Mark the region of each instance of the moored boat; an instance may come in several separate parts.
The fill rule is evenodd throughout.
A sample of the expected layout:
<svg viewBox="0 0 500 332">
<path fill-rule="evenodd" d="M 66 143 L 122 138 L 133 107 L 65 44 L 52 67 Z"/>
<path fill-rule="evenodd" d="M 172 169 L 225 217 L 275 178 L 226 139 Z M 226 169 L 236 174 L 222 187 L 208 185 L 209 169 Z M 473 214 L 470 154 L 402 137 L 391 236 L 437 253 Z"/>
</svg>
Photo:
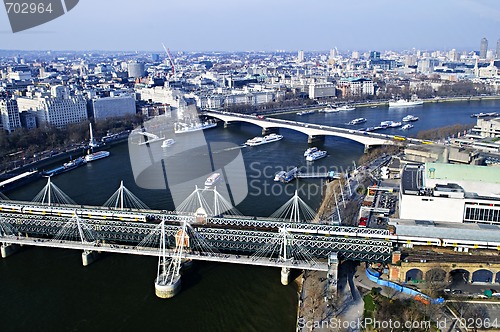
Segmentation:
<svg viewBox="0 0 500 332">
<path fill-rule="evenodd" d="M 411 107 L 416 106 L 423 105 L 423 101 L 417 99 L 415 100 L 410 100 L 400 99 L 396 101 L 389 101 L 389 107 L 392 108 L 396 108 Z"/>
<path fill-rule="evenodd" d="M 277 173 L 276 172 L 274 179 L 275 182 L 279 182 L 282 181 L 282 180 L 285 176 L 287 172 L 285 171 L 281 171 Z"/>
<path fill-rule="evenodd" d="M 327 151 L 319 150 L 307 156 L 306 159 L 308 161 L 313 161 L 326 157 L 327 153 Z"/>
<path fill-rule="evenodd" d="M 91 162 L 100 159 L 108 157 L 110 154 L 110 152 L 106 151 L 99 151 L 87 155 L 84 157 L 86 162 Z"/>
<path fill-rule="evenodd" d="M 350 105 L 345 105 L 340 107 L 339 108 L 338 106 L 337 111 L 350 111 L 355 110 L 355 107 L 349 106 Z"/>
</svg>

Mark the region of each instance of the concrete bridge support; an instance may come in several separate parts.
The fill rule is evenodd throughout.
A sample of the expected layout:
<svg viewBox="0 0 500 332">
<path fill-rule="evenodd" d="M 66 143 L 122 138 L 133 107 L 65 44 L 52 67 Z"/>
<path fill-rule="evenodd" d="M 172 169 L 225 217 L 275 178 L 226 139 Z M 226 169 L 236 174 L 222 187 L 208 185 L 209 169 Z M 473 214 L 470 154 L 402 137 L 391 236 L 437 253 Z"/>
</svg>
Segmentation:
<svg viewBox="0 0 500 332">
<path fill-rule="evenodd" d="M 312 135 L 308 137 L 308 142 L 309 144 L 318 143 L 323 143 L 325 140 L 325 136 L 323 135 Z"/>
<path fill-rule="evenodd" d="M 278 134 L 279 132 L 279 128 L 262 128 L 262 136 L 264 136 L 268 135 L 272 133 Z"/>
<path fill-rule="evenodd" d="M 337 291 L 338 271 L 338 266 L 339 264 L 337 254 L 336 252 L 332 252 L 329 256 L 328 263 L 328 269 L 327 278 L 328 282 L 327 287 L 328 296 L 332 299 L 336 300 L 338 295 Z"/>
<path fill-rule="evenodd" d="M 82 253 L 82 262 L 83 266 L 87 266 L 93 263 L 98 258 L 99 254 L 98 252 L 92 251 L 87 251 L 87 250 Z"/>
<path fill-rule="evenodd" d="M 2 258 L 6 258 L 19 251 L 20 247 L 19 245 L 15 244 L 11 244 L 5 243 L 7 244 L 2 244 L 0 248 Z"/>
<path fill-rule="evenodd" d="M 236 126 L 240 126 L 241 124 L 241 122 L 234 122 L 224 121 L 224 128 L 226 128 Z"/>
<path fill-rule="evenodd" d="M 161 282 L 157 279 L 156 281 L 155 279 L 155 292 L 156 296 L 163 299 L 172 298 L 180 292 L 181 288 L 181 280 L 180 276 L 171 283 L 165 283 Z"/>
<path fill-rule="evenodd" d="M 290 269 L 286 267 L 282 267 L 281 272 L 281 281 L 282 285 L 287 286 L 289 283 Z"/>
</svg>

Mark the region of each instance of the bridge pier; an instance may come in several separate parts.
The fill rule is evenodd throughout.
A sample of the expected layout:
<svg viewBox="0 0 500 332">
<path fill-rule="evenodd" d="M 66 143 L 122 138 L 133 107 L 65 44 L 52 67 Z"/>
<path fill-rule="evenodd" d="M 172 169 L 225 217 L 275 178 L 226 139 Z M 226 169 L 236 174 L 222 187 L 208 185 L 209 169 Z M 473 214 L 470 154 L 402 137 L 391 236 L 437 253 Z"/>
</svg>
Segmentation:
<svg viewBox="0 0 500 332">
<path fill-rule="evenodd" d="M 181 289 L 181 277 L 179 276 L 171 282 L 164 283 L 158 280 L 159 279 L 158 277 L 155 281 L 155 292 L 156 296 L 163 299 L 172 298 L 176 295 L 178 294 Z"/>
<path fill-rule="evenodd" d="M 318 143 L 323 143 L 325 140 L 325 136 L 323 135 L 311 135 L 309 136 L 308 137 L 308 142 L 309 144 Z"/>
<path fill-rule="evenodd" d="M 328 262 L 328 266 L 327 281 L 328 279 L 327 289 L 328 293 L 331 298 L 336 300 L 338 295 L 337 291 L 338 269 L 338 260 L 336 251 L 329 254 Z"/>
<path fill-rule="evenodd" d="M 264 136 L 268 135 L 272 133 L 278 134 L 279 132 L 279 128 L 262 128 L 262 136 Z"/>
<path fill-rule="evenodd" d="M 371 146 L 369 145 L 365 145 L 364 148 L 364 152 L 365 154 L 369 152 L 371 148 Z"/>
<path fill-rule="evenodd" d="M 289 284 L 290 268 L 284 267 L 282 267 L 281 272 L 281 281 L 282 285 L 287 286 Z"/>
<path fill-rule="evenodd" d="M 224 121 L 224 128 L 232 127 L 233 126 L 240 125 L 240 123 L 236 122 L 234 122 Z"/>
<path fill-rule="evenodd" d="M 12 244 L 7 243 L 3 244 L 2 244 L 0 248 L 2 258 L 6 258 L 19 251 L 20 247 L 20 246 L 16 244 Z"/>
<path fill-rule="evenodd" d="M 96 261 L 99 255 L 99 253 L 98 252 L 85 250 L 85 251 L 82 252 L 82 262 L 83 266 L 88 266 L 94 262 L 95 261 Z"/>
</svg>

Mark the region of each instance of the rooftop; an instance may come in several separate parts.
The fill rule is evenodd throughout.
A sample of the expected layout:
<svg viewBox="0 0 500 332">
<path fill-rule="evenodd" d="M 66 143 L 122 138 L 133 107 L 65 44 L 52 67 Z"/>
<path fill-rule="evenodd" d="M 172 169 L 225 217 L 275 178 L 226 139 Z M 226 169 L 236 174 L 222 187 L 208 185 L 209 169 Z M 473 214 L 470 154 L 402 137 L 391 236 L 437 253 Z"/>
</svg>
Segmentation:
<svg viewBox="0 0 500 332">
<path fill-rule="evenodd" d="M 457 181 L 462 181 L 483 182 L 500 184 L 500 173 L 498 169 L 491 167 L 456 164 L 432 163 L 426 163 L 425 167 L 426 171 L 426 179 L 450 180 Z"/>
<path fill-rule="evenodd" d="M 396 227 L 396 235 L 416 236 L 429 237 L 447 239 L 456 239 L 476 241 L 500 242 L 500 225 L 481 224 L 469 223 L 437 222 L 401 219 L 391 219 L 390 223 Z"/>
</svg>

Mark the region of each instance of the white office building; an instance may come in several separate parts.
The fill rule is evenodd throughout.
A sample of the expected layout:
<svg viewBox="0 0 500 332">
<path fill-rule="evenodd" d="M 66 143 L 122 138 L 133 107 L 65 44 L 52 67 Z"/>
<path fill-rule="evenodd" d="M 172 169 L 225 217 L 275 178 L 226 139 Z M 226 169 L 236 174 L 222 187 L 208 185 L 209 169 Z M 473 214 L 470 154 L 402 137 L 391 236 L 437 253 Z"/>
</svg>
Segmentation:
<svg viewBox="0 0 500 332">
<path fill-rule="evenodd" d="M 36 111 L 37 121 L 39 125 L 48 124 L 60 128 L 64 127 L 69 124 L 81 122 L 87 120 L 87 112 L 86 101 L 84 97 L 80 95 L 66 98 L 43 97 L 39 98 L 17 98 L 19 111 L 32 110 Z"/>
<path fill-rule="evenodd" d="M 335 97 L 336 95 L 336 86 L 334 83 L 326 82 L 324 83 L 313 83 L 309 85 L 309 99 L 328 98 Z"/>
<path fill-rule="evenodd" d="M 136 113 L 136 109 L 135 100 L 130 96 L 121 96 L 117 97 L 109 97 L 92 99 L 91 103 L 91 107 L 92 115 L 96 121 L 108 118 L 119 117 L 123 117 L 129 115 L 133 115 Z"/>
<path fill-rule="evenodd" d="M 13 99 L 5 99 L 0 101 L 0 115 L 2 124 L 4 130 L 10 133 L 16 129 L 21 127 L 20 117 L 19 112 L 17 101 Z"/>
<path fill-rule="evenodd" d="M 408 165 L 403 169 L 401 177 L 400 206 L 400 218 L 403 219 L 446 222 L 500 224 L 500 178 L 498 168 L 493 167 L 436 163 L 427 163 L 419 165 Z"/>
</svg>

